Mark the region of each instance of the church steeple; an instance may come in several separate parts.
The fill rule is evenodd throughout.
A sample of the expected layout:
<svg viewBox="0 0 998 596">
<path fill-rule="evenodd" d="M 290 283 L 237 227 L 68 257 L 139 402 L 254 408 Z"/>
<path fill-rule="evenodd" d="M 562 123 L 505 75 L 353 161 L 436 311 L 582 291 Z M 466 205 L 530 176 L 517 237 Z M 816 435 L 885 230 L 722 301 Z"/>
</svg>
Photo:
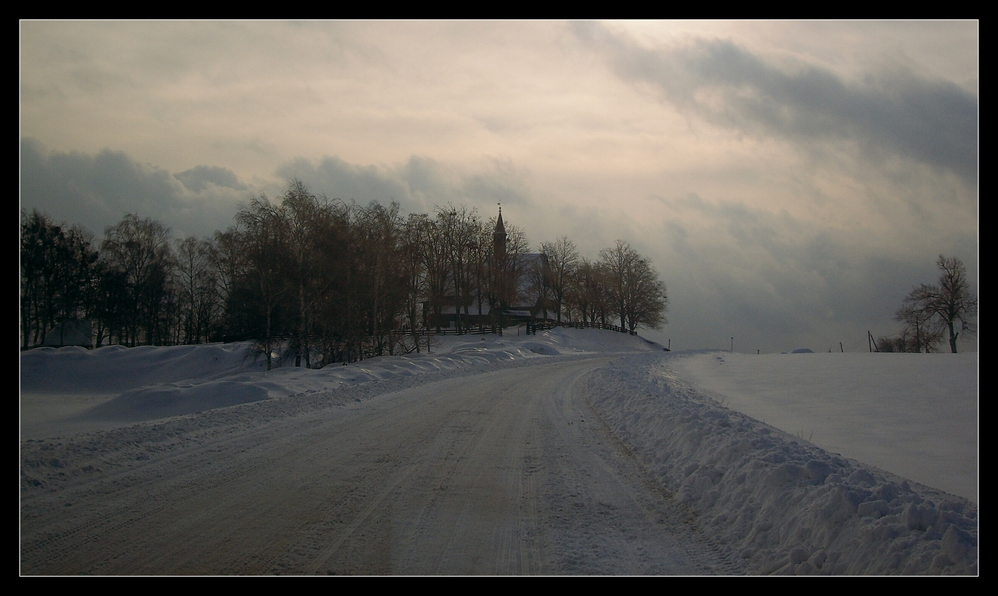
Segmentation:
<svg viewBox="0 0 998 596">
<path fill-rule="evenodd" d="M 501 213 L 501 204 L 499 204 L 499 212 L 493 235 L 494 250 L 497 260 L 503 260 L 505 255 L 507 236 Z"/>
</svg>

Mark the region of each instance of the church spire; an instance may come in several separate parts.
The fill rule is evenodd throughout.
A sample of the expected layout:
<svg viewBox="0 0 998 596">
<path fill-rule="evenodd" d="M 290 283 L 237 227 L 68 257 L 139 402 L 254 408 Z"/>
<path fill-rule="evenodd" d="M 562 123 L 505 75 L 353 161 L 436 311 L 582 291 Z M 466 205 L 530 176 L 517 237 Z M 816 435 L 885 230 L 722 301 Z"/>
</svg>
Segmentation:
<svg viewBox="0 0 998 596">
<path fill-rule="evenodd" d="M 499 260 L 502 260 L 505 256 L 507 235 L 502 217 L 501 208 L 501 204 L 499 204 L 499 212 L 493 235 L 494 249 L 494 253 Z"/>
<path fill-rule="evenodd" d="M 495 229 L 495 234 L 501 234 L 505 240 L 506 232 L 502 217 L 501 207 L 501 203 L 497 203 L 499 206 L 499 212 Z"/>
</svg>

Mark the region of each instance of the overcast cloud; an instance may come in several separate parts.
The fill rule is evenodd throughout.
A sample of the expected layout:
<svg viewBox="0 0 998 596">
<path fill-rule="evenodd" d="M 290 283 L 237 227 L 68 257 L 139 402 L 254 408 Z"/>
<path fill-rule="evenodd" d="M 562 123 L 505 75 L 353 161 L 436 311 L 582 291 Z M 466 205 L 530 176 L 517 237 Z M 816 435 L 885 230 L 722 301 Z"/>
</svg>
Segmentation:
<svg viewBox="0 0 998 596">
<path fill-rule="evenodd" d="M 21 211 L 39 208 L 58 220 L 84 225 L 99 237 L 128 211 L 159 219 L 177 235 L 209 235 L 232 224 L 238 205 L 261 193 L 276 200 L 289 178 L 298 177 L 320 195 L 359 203 L 398 201 L 406 214 L 464 203 L 488 219 L 501 201 L 505 219 L 523 230 L 533 246 L 567 234 L 589 259 L 620 237 L 650 258 L 669 288 L 669 325 L 653 337 L 679 348 L 726 347 L 734 336 L 736 350 L 768 352 L 796 348 L 866 350 L 866 332 L 895 334 L 894 311 L 913 284 L 935 282 L 934 259 L 941 253 L 962 258 L 975 280 L 978 273 L 978 22 L 224 22 L 22 22 L 20 29 Z"/>
<path fill-rule="evenodd" d="M 623 35 L 615 35 L 596 22 L 574 23 L 579 39 L 597 52 L 605 54 L 615 73 L 628 82 L 649 84 L 680 111 L 688 111 L 715 124 L 749 133 L 781 137 L 793 142 L 818 142 L 830 138 L 851 140 L 869 157 L 901 157 L 956 171 L 968 186 L 976 185 L 977 163 L 978 96 L 947 80 L 922 78 L 902 65 L 893 70 L 866 74 L 860 81 L 849 83 L 828 68 L 804 62 L 779 66 L 729 39 L 691 38 L 680 44 L 654 49 L 641 47 Z"/>
</svg>

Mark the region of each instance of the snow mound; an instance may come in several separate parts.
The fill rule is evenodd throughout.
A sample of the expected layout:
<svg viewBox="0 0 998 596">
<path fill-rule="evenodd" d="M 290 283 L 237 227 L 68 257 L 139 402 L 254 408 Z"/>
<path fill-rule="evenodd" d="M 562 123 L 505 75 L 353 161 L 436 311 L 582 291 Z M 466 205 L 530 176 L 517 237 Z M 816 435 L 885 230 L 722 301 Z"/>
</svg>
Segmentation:
<svg viewBox="0 0 998 596">
<path fill-rule="evenodd" d="M 535 342 L 525 342 L 522 347 L 529 350 L 534 353 L 544 355 L 559 355 L 560 353 L 557 348 L 556 348 L 549 343 Z"/>
<path fill-rule="evenodd" d="M 113 399 L 94 407 L 88 415 L 99 419 L 130 420 L 137 421 L 176 416 L 266 399 L 271 397 L 265 385 L 253 382 L 217 381 L 193 385 L 180 385 L 172 384 L 128 391 Z"/>
<path fill-rule="evenodd" d="M 558 328 L 533 335 L 517 335 L 515 327 L 504 334 L 434 336 L 431 352 L 373 358 L 345 365 L 336 363 L 317 370 L 277 364 L 276 368 L 266 372 L 264 358 L 254 351 L 252 342 L 187 346 L 129 348 L 109 346 L 91 350 L 76 347 L 34 349 L 21 354 L 21 399 L 40 394 L 91 395 L 105 396 L 102 403 L 76 414 L 75 420 L 142 421 L 187 414 L 262 400 L 414 375 L 496 365 L 525 359 L 607 352 L 618 353 L 662 349 L 658 345 L 636 336 L 603 330 Z"/>
<path fill-rule="evenodd" d="M 978 514 L 976 505 L 965 499 L 932 489 L 826 451 L 758 421 L 722 407 L 684 384 L 668 365 L 669 357 L 643 355 L 612 363 L 590 378 L 588 392 L 590 401 L 618 437 L 631 445 L 640 459 L 662 483 L 695 512 L 704 534 L 742 558 L 751 574 L 976 574 L 978 570 Z"/>
<path fill-rule="evenodd" d="M 81 348 L 37 349 L 21 353 L 21 391 L 31 393 L 79 393 L 100 394 L 117 393 L 153 384 L 178 382 L 191 379 L 202 381 L 220 378 L 243 372 L 262 372 L 266 365 L 256 360 L 250 352 L 250 342 L 188 346 L 156 347 L 147 346 L 130 348 L 115 345 L 89 350 Z"/>
<path fill-rule="evenodd" d="M 536 336 L 539 340 L 565 352 L 597 352 L 604 353 L 625 352 L 664 351 L 664 347 L 657 343 L 645 339 L 637 335 L 633 336 L 629 334 L 595 329 L 576 329 L 561 327 L 540 333 Z"/>
</svg>

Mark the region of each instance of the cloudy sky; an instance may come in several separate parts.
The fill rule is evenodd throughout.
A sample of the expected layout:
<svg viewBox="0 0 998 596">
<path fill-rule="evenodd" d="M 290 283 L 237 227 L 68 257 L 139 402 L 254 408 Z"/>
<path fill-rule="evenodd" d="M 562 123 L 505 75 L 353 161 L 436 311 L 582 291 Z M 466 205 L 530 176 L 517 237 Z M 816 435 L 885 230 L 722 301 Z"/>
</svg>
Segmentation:
<svg viewBox="0 0 998 596">
<path fill-rule="evenodd" d="M 978 291 L 979 22 L 572 22 L 20 22 L 20 210 L 42 209 L 57 220 L 81 224 L 99 236 L 127 212 L 161 220 L 176 236 L 207 235 L 230 226 L 239 204 L 260 193 L 277 198 L 289 177 L 298 177 L 319 194 L 358 203 L 398 201 L 404 212 L 432 213 L 437 206 L 466 204 L 487 219 L 501 201 L 505 220 L 520 227 L 533 245 L 567 235 L 589 259 L 622 238 L 651 260 L 669 289 L 669 324 L 652 337 L 679 349 L 716 347 L 768 352 L 797 348 L 867 350 L 866 332 L 897 333 L 893 314 L 912 285 L 935 282 L 937 255 L 961 257 Z"/>
</svg>

